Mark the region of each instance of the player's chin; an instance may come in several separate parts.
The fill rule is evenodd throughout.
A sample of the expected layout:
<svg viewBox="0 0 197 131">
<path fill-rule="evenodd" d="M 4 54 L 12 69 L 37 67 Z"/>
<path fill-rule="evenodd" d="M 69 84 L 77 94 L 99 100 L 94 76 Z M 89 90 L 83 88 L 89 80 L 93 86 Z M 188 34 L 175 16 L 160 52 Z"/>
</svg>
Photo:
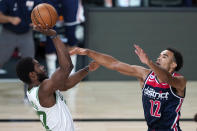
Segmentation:
<svg viewBox="0 0 197 131">
<path fill-rule="evenodd" d="M 44 71 L 43 74 L 45 77 L 48 77 L 48 75 L 47 71 Z"/>
</svg>

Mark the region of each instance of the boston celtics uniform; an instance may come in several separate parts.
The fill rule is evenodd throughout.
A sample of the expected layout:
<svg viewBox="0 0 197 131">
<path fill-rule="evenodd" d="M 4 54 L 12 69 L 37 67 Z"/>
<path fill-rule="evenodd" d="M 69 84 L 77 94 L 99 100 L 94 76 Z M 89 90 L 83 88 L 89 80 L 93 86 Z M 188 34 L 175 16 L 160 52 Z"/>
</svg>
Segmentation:
<svg viewBox="0 0 197 131">
<path fill-rule="evenodd" d="M 74 126 L 72 118 L 68 108 L 66 104 L 65 103 L 63 96 L 58 89 L 55 93 L 56 95 L 56 104 L 51 107 L 47 108 L 41 106 L 38 97 L 38 93 L 39 87 L 35 87 L 28 91 L 27 94 L 28 98 L 30 102 L 33 106 L 33 107 L 37 112 L 43 125 L 47 131 L 74 131 Z"/>
</svg>

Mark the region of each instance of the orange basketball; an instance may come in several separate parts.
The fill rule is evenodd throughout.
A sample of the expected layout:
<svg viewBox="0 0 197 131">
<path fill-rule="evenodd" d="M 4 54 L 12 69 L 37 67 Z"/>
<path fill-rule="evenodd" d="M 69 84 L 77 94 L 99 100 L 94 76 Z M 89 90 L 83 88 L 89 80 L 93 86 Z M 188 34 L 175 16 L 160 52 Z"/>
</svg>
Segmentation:
<svg viewBox="0 0 197 131">
<path fill-rule="evenodd" d="M 32 10 L 31 14 L 31 18 L 32 22 L 36 25 L 40 24 L 43 28 L 46 28 L 46 24 L 47 24 L 49 28 L 55 27 L 53 26 L 55 25 L 58 18 L 58 15 L 56 10 L 52 5 L 45 3 L 43 3 L 38 5 Z"/>
</svg>

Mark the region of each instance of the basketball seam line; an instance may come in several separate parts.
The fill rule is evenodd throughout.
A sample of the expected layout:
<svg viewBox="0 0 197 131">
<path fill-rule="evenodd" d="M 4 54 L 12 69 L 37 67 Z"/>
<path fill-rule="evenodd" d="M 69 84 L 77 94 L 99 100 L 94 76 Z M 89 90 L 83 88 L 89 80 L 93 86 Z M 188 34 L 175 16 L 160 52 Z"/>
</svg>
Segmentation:
<svg viewBox="0 0 197 131">
<path fill-rule="evenodd" d="M 37 25 L 40 24 L 35 14 L 35 11 L 33 11 L 33 14 L 35 22 Z"/>
<path fill-rule="evenodd" d="M 52 17 L 50 13 L 50 11 L 47 7 L 47 6 L 44 5 L 45 8 L 47 9 L 50 16 L 51 26 L 51 28 L 53 24 L 52 21 Z"/>
<path fill-rule="evenodd" d="M 40 14 L 38 7 L 36 8 L 40 17 L 42 21 L 45 25 L 46 27 L 46 24 L 43 20 Z"/>
</svg>

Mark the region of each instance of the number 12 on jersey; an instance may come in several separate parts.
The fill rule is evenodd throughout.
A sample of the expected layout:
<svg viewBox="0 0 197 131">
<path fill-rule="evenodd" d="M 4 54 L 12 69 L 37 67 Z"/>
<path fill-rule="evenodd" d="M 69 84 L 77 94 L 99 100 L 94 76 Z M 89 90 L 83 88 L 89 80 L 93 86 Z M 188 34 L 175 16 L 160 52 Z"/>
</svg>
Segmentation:
<svg viewBox="0 0 197 131">
<path fill-rule="evenodd" d="M 160 115 L 159 112 L 161 105 L 160 101 L 155 100 L 154 102 L 154 100 L 150 100 L 151 106 L 150 112 L 151 116 L 157 117 L 161 117 L 161 113 Z M 156 106 L 155 112 L 154 110 L 154 106 Z"/>
</svg>

